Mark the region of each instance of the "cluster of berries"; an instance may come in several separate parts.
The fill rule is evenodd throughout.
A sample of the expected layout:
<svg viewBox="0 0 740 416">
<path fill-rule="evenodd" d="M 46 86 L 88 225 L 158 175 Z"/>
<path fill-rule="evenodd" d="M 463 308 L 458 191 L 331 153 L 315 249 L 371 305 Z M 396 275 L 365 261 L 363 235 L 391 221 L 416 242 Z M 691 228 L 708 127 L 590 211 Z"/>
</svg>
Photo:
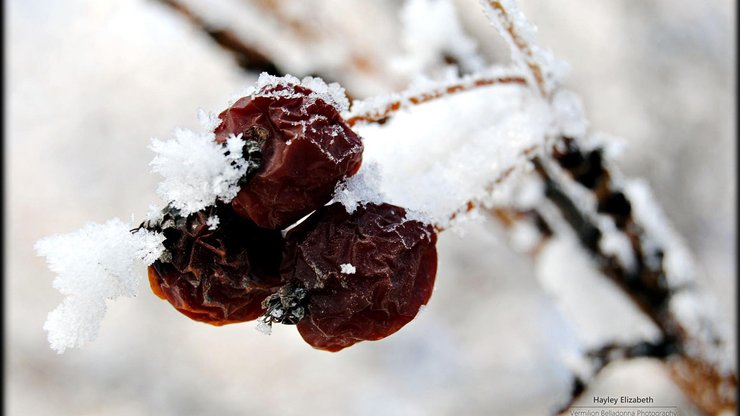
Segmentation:
<svg viewBox="0 0 740 416">
<path fill-rule="evenodd" d="M 405 209 L 389 204 L 365 204 L 350 213 L 338 202 L 328 206 L 338 182 L 355 174 L 361 165 L 363 148 L 361 140 L 344 121 L 335 107 L 303 85 L 280 84 L 264 87 L 257 93 L 239 100 L 219 115 L 220 123 L 215 130 L 216 141 L 224 144 L 229 136 L 241 134 L 246 143 L 242 152 L 253 168 L 242 178 L 237 196 L 229 203 L 220 203 L 185 217 L 173 208 L 166 209 L 161 220 L 147 226 L 164 233 L 166 253 L 149 268 L 149 279 L 153 292 L 192 319 L 216 325 L 250 321 L 261 317 L 263 324 L 295 324 L 304 340 L 316 348 L 335 352 L 364 340 L 378 340 L 390 335 L 412 320 L 431 295 L 437 267 L 436 236 L 433 226 L 406 218 Z"/>
</svg>

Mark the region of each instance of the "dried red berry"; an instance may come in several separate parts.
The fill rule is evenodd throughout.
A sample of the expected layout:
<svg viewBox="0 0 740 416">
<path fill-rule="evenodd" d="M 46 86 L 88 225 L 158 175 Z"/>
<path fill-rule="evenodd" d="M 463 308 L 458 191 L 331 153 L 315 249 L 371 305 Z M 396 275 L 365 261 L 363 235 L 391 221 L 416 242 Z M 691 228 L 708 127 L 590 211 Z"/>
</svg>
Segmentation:
<svg viewBox="0 0 740 416">
<path fill-rule="evenodd" d="M 221 144 L 232 134 L 242 136 L 253 149 L 255 144 L 260 148 L 260 167 L 245 182 L 232 204 L 238 214 L 250 219 L 261 227 L 273 229 L 285 228 L 329 201 L 338 182 L 343 178 L 355 174 L 361 164 L 363 147 L 360 139 L 341 118 L 336 109 L 308 89 L 299 85 L 279 84 L 264 89 L 252 96 L 242 98 L 218 116 L 222 122 L 215 130 L 216 140 Z"/>
<path fill-rule="evenodd" d="M 165 245 L 167 252 L 148 269 L 151 288 L 156 295 L 172 304 L 180 312 L 195 320 L 218 325 L 254 320 L 264 313 L 262 303 L 265 298 L 276 291 L 281 284 L 279 276 L 279 267 L 282 255 L 283 241 L 281 231 L 260 229 L 251 222 L 236 215 L 229 205 L 220 204 L 184 218 L 170 214 L 166 215 L 161 226 L 166 238 Z M 220 221 L 216 229 L 210 230 L 208 218 L 215 215 Z"/>
<path fill-rule="evenodd" d="M 348 214 L 342 205 L 334 204 L 319 210 L 288 233 L 286 252 L 281 269 L 284 281 L 289 281 L 294 290 L 305 290 L 305 295 L 297 296 L 296 308 L 306 308 L 305 317 L 297 322 L 298 330 L 305 341 L 316 348 L 336 352 L 363 340 L 379 340 L 397 331 L 415 317 L 422 305 L 426 304 L 432 293 L 437 266 L 436 237 L 433 227 L 414 220 L 405 220 L 405 209 L 388 204 L 360 206 L 353 214 Z M 280 315 L 292 311 L 280 311 Z"/>
</svg>

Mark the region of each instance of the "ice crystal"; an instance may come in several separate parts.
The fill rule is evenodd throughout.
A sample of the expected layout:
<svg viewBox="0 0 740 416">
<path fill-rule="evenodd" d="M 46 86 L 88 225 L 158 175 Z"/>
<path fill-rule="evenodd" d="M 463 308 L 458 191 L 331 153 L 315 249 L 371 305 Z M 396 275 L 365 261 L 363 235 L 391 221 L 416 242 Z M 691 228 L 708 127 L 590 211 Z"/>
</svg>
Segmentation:
<svg viewBox="0 0 740 416">
<path fill-rule="evenodd" d="M 157 154 L 151 163 L 154 172 L 158 173 L 164 178 L 159 186 L 158 191 L 162 198 L 187 215 L 196 212 L 214 204 L 217 199 L 228 202 L 235 197 L 239 189 L 238 182 L 248 170 L 248 162 L 242 158 L 242 149 L 245 143 L 241 136 L 233 136 L 228 139 L 225 147 L 216 143 L 214 133 L 198 133 L 188 130 L 176 130 L 174 140 L 162 141 L 153 139 L 151 149 Z"/>
<path fill-rule="evenodd" d="M 78 347 L 95 338 L 106 308 L 105 300 L 123 296 L 130 297 L 135 296 L 146 266 L 160 257 L 164 250 L 162 234 L 142 229 L 131 232 L 131 225 L 115 219 L 102 224 L 87 224 L 80 230 L 67 234 L 47 237 L 37 242 L 35 247 L 39 255 L 46 257 L 49 269 L 57 274 L 52 285 L 66 297 L 62 304 L 50 313 L 44 328 L 47 332 L 51 347 L 60 353 L 69 347 Z"/>
</svg>

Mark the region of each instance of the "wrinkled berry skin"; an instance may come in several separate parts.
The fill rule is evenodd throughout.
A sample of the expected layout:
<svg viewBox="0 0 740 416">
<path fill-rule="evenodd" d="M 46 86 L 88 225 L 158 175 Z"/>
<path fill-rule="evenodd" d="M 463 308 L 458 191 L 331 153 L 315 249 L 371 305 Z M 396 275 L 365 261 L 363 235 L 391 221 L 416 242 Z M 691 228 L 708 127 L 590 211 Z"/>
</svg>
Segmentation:
<svg viewBox="0 0 740 416">
<path fill-rule="evenodd" d="M 264 89 L 253 96 L 243 98 L 219 115 L 222 123 L 215 129 L 216 139 L 221 144 L 231 135 L 243 134 L 244 140 L 256 140 L 261 147 L 261 167 L 246 180 L 237 196 L 232 201 L 233 208 L 238 214 L 250 219 L 260 227 L 272 229 L 283 229 L 330 201 L 337 182 L 357 172 L 361 164 L 363 147 L 361 140 L 342 119 L 334 107 L 314 95 L 306 88 L 296 85 L 279 85 Z"/>
<path fill-rule="evenodd" d="M 236 215 L 229 205 L 220 204 L 184 218 L 174 218 L 175 226 L 163 229 L 166 239 L 164 244 L 169 254 L 165 255 L 150 266 L 148 271 L 151 288 L 156 295 L 172 304 L 177 310 L 194 320 L 218 326 L 257 319 L 264 311 L 262 304 L 263 300 L 278 289 L 281 284 L 279 276 L 279 267 L 282 255 L 283 241 L 281 231 L 260 229 L 250 222 Z M 205 221 L 213 214 L 218 215 L 221 224 L 214 230 L 210 230 Z"/>
<path fill-rule="evenodd" d="M 432 293 L 437 266 L 436 235 L 433 228 L 420 222 L 411 220 L 404 222 L 405 210 L 389 204 L 360 206 L 353 214 L 348 214 L 342 205 L 334 204 L 319 210 L 288 233 L 282 270 L 283 279 L 306 289 L 306 316 L 297 323 L 297 327 L 304 340 L 315 348 L 335 352 L 364 340 L 379 340 L 397 331 L 415 317 L 422 305 L 426 304 Z M 342 274 L 341 264 L 350 264 L 356 268 L 355 274 Z"/>
</svg>

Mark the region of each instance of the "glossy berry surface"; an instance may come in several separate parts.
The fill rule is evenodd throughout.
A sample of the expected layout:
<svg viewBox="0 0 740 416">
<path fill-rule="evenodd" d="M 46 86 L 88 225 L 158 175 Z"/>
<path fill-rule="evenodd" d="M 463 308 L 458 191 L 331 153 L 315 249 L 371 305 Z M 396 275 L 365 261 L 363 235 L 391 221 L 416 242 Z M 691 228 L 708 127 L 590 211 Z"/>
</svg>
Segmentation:
<svg viewBox="0 0 740 416">
<path fill-rule="evenodd" d="M 298 330 L 305 341 L 316 348 L 335 352 L 364 340 L 379 340 L 397 331 L 415 317 L 422 305 L 426 304 L 432 293 L 437 266 L 436 235 L 432 226 L 413 220 L 404 221 L 405 209 L 387 204 L 359 207 L 353 214 L 348 214 L 342 205 L 334 204 L 319 210 L 287 234 L 286 253 L 282 265 L 283 280 L 306 292 L 304 301 L 306 310 L 305 316 L 297 324 Z"/>
<path fill-rule="evenodd" d="M 260 227 L 274 229 L 283 229 L 330 201 L 336 185 L 343 177 L 353 175 L 360 168 L 363 148 L 361 140 L 341 118 L 336 109 L 306 88 L 299 85 L 280 84 L 267 87 L 256 94 L 239 100 L 219 115 L 221 123 L 215 130 L 216 140 L 222 144 L 231 134 L 237 135 L 242 134 L 243 139 L 259 146 L 260 167 L 244 181 L 238 194 L 232 201 L 233 208 L 238 214 L 250 219 Z"/>
<path fill-rule="evenodd" d="M 165 216 L 163 224 L 167 252 L 149 268 L 149 279 L 152 290 L 156 295 L 172 304 L 178 311 L 195 320 L 215 325 L 221 325 L 252 320 L 260 316 L 264 311 L 262 304 L 265 298 L 276 291 L 281 284 L 278 271 L 283 249 L 283 239 L 280 231 L 262 229 L 235 214 L 229 205 L 220 204 L 184 218 L 175 216 Z M 216 215 L 219 220 L 218 226 L 212 230 L 207 220 Z"/>
</svg>

